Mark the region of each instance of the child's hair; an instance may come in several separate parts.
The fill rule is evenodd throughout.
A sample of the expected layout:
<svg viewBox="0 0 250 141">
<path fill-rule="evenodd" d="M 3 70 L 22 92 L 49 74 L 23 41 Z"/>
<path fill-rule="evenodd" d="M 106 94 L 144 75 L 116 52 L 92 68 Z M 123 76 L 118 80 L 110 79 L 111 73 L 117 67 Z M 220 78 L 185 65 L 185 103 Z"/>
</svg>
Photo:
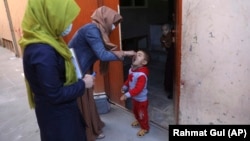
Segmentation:
<svg viewBox="0 0 250 141">
<path fill-rule="evenodd" d="M 145 61 L 146 59 L 147 63 L 145 66 L 149 66 L 147 65 L 149 64 L 151 59 L 150 52 L 147 50 L 143 49 L 139 49 L 138 51 L 142 51 L 143 52 L 145 56 Z"/>
</svg>

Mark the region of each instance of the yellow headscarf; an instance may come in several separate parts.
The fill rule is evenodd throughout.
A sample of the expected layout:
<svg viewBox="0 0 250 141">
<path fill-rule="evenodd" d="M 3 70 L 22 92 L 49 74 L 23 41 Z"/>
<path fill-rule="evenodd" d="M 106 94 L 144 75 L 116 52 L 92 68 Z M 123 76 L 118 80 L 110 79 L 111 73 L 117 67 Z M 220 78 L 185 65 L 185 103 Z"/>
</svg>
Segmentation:
<svg viewBox="0 0 250 141">
<path fill-rule="evenodd" d="M 61 36 L 61 34 L 73 21 L 79 13 L 80 9 L 74 0 L 29 0 L 24 16 L 22 23 L 23 36 L 19 42 L 23 52 L 27 45 L 34 43 L 43 43 L 48 44 L 54 48 L 65 60 L 66 76 L 66 81 L 63 85 L 68 85 L 73 83 L 77 81 L 76 75 L 73 64 L 72 65 L 71 58 L 72 56 L 66 44 Z M 25 79 L 29 102 L 31 108 L 34 108 L 35 105 L 33 96 L 34 96 L 32 91 L 27 80 Z"/>
</svg>

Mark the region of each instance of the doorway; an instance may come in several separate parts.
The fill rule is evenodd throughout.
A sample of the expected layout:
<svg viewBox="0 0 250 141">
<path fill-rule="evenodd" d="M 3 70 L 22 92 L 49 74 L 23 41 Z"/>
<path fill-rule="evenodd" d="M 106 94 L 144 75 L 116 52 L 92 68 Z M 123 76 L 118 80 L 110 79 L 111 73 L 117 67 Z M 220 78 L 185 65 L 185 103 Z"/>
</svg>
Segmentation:
<svg viewBox="0 0 250 141">
<path fill-rule="evenodd" d="M 174 114 L 174 99 L 168 99 L 168 92 L 164 90 L 164 77 L 166 58 L 167 58 L 166 51 L 162 48 L 160 43 L 161 31 L 161 26 L 165 23 L 172 23 L 172 16 L 175 11 L 175 0 L 155 0 L 153 1 L 141 0 L 138 3 L 137 0 L 120 0 L 120 12 L 123 17 L 123 21 L 121 24 L 121 34 L 122 46 L 123 50 L 131 50 L 145 49 L 149 51 L 151 56 L 151 62 L 149 66 L 150 74 L 148 80 L 148 88 L 149 92 L 148 96 L 149 100 L 149 113 L 150 121 L 162 127 L 167 129 L 169 124 L 175 124 Z M 126 80 L 128 74 L 128 70 L 131 64 L 131 58 L 125 58 L 123 66 L 124 70 L 124 80 Z M 132 107 L 130 99 L 127 100 L 125 105 L 127 109 L 131 109 Z"/>
</svg>

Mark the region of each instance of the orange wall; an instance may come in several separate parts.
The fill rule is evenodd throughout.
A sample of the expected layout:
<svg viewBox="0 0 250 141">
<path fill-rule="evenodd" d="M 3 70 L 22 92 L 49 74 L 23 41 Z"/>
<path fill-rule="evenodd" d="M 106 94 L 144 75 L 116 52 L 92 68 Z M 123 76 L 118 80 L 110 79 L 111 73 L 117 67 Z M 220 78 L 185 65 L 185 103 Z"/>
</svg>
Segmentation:
<svg viewBox="0 0 250 141">
<path fill-rule="evenodd" d="M 0 3 L 0 14 L 1 12 L 0 21 L 0 38 L 4 38 L 13 42 L 13 45 L 16 45 L 14 44 L 15 42 L 17 46 L 16 48 L 17 54 L 21 55 L 20 46 L 19 48 L 18 41 L 21 36 L 21 24 L 25 9 L 27 1 L 28 0 L 18 0 L 18 5 L 16 0 L 9 0 L 7 1 L 10 13 L 10 17 L 12 22 L 13 27 L 10 27 L 9 22 L 6 11 L 6 8 L 3 0 Z M 14 33 L 14 39 L 13 37 L 11 33 Z"/>
<path fill-rule="evenodd" d="M 0 38 L 4 38 L 10 40 L 12 40 L 10 29 L 7 16 L 6 11 L 5 4 L 4 6 L 4 1 L 0 1 L 0 14 L 1 12 L 0 21 Z"/>
<path fill-rule="evenodd" d="M 24 7 L 26 0 L 20 0 L 20 4 L 17 5 L 13 4 L 16 1 L 14 0 L 10 0 L 6 1 L 1 1 L 0 4 L 0 14 L 1 12 L 0 21 L 0 42 L 1 40 L 0 44 L 2 45 L 2 39 L 5 39 L 12 42 L 13 48 L 18 56 L 21 54 L 20 51 L 20 47 L 17 45 L 15 50 L 14 43 L 16 43 L 18 39 L 18 37 L 17 39 L 18 34 L 17 30 L 20 26 L 19 27 L 20 23 L 18 20 L 18 17 L 22 17 L 24 11 L 22 7 Z M 10 11 L 9 14 L 10 15 L 9 17 L 11 20 L 13 25 L 11 28 L 10 25 L 11 22 L 9 22 L 7 12 L 5 11 Z M 9 10 L 6 9 L 6 5 L 4 4 L 7 4 L 9 8 Z M 12 36 L 12 34 L 14 35 L 16 36 Z M 17 38 L 16 40 L 14 39 Z"/>
</svg>

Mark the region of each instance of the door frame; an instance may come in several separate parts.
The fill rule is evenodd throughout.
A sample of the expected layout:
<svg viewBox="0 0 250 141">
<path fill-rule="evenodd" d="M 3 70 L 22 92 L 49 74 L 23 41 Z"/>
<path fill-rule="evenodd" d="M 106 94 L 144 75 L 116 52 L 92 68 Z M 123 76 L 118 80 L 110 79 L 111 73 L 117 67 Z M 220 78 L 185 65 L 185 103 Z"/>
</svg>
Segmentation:
<svg viewBox="0 0 250 141">
<path fill-rule="evenodd" d="M 182 34 L 182 0 L 175 0 L 174 10 L 175 12 L 175 42 L 175 63 L 174 70 L 175 68 L 174 81 L 174 120 L 177 125 L 179 122 L 179 106 L 180 102 L 179 100 L 180 98 L 181 80 L 180 76 L 181 72 L 181 54 Z M 105 90 L 109 95 L 110 99 L 115 103 L 122 106 L 123 108 L 126 104 L 122 102 L 118 99 L 121 95 L 120 88 L 122 86 L 123 80 L 123 69 L 116 69 L 119 68 L 123 68 L 122 63 L 120 62 L 112 62 L 109 68 L 109 72 L 106 77 L 105 75 L 104 81 L 105 85 Z M 118 28 L 111 35 L 110 40 L 117 44 L 117 45 L 121 45 L 120 43 L 121 38 L 120 36 L 121 30 L 122 29 Z M 99 0 L 101 4 L 103 4 L 111 7 L 118 11 L 120 10 L 117 8 L 119 4 L 119 0 L 115 0 L 115 2 L 111 0 Z M 115 76 L 122 76 L 118 78 L 113 76 Z M 117 83 L 112 83 L 114 81 Z M 112 70 L 116 70 L 117 71 L 112 71 Z"/>
<path fill-rule="evenodd" d="M 175 22 L 176 20 L 175 27 L 176 27 L 175 32 L 175 64 L 174 87 L 174 118 L 177 125 L 179 122 L 179 110 L 180 98 L 181 80 L 180 76 L 181 72 L 181 53 L 182 35 L 182 0 L 176 0 L 175 7 Z"/>
</svg>

